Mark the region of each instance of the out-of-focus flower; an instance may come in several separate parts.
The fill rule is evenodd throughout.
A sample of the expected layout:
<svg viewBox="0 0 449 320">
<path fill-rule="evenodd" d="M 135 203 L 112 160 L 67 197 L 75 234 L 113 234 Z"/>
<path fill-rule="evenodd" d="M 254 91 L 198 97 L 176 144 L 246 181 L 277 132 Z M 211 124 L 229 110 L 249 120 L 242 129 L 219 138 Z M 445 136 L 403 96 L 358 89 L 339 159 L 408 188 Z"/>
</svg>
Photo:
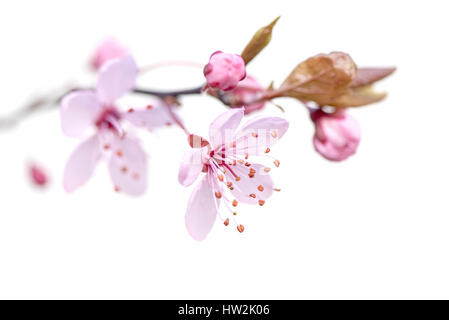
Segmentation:
<svg viewBox="0 0 449 320">
<path fill-rule="evenodd" d="M 359 144 L 361 135 L 361 130 L 357 121 L 343 110 L 338 110 L 333 113 L 326 113 L 320 109 L 318 110 L 311 111 L 311 118 L 315 125 L 315 134 L 313 139 L 313 143 L 316 150 L 319 153 L 325 158 L 332 161 L 341 161 L 346 159 L 355 153 Z"/>
<path fill-rule="evenodd" d="M 129 50 L 114 38 L 108 37 L 101 42 L 96 49 L 91 59 L 91 65 L 95 70 L 99 70 L 104 63 L 110 60 L 123 57 L 129 54 Z"/>
<path fill-rule="evenodd" d="M 165 105 L 149 106 L 144 110 L 136 110 L 130 109 L 126 112 L 120 112 L 113 103 L 134 87 L 137 74 L 137 65 L 132 57 L 127 56 L 122 58 L 111 60 L 104 64 L 99 73 L 96 90 L 85 90 L 72 92 L 65 97 L 61 104 L 61 116 L 62 130 L 67 136 L 76 137 L 81 135 L 90 127 L 96 128 L 96 133 L 79 145 L 72 154 L 66 165 L 64 173 L 64 186 L 67 192 L 73 191 L 87 182 L 93 173 L 99 159 L 104 158 L 108 163 L 110 176 L 115 190 L 133 195 L 140 195 L 145 191 L 147 175 L 147 158 L 138 141 L 125 134 L 120 123 L 122 119 L 128 120 L 132 124 L 150 129 L 170 123 L 171 119 Z"/>
<path fill-rule="evenodd" d="M 266 103 L 263 101 L 252 104 L 247 104 L 247 102 L 254 101 L 261 97 L 264 87 L 259 83 L 255 77 L 248 75 L 245 79 L 241 81 L 238 85 L 232 92 L 233 99 L 242 103 L 230 106 L 234 108 L 237 107 L 243 107 L 245 115 L 263 108 Z"/>
<path fill-rule="evenodd" d="M 218 51 L 211 55 L 209 62 L 204 68 L 203 73 L 206 78 L 208 87 L 228 91 L 234 89 L 240 81 L 244 79 L 246 75 L 245 63 L 241 56 L 234 54 L 225 53 Z"/>
<path fill-rule="evenodd" d="M 180 167 L 178 178 L 180 183 L 184 186 L 191 185 L 203 171 L 206 175 L 195 188 L 189 201 L 185 218 L 187 230 L 192 237 L 199 241 L 204 240 L 214 224 L 217 215 L 220 202 L 223 201 L 230 214 L 230 218 L 225 218 L 220 215 L 225 225 L 229 225 L 231 218 L 239 232 L 243 232 L 244 226 L 236 222 L 236 214 L 235 210 L 239 202 L 263 206 L 275 188 L 269 173 L 271 168 L 267 166 L 250 161 L 248 156 L 268 156 L 271 147 L 284 135 L 288 128 L 288 121 L 278 117 L 266 117 L 252 119 L 245 123 L 241 129 L 237 130 L 244 115 L 244 109 L 232 109 L 221 115 L 211 123 L 209 131 L 210 141 L 198 136 L 190 136 L 189 141 L 192 148 L 185 156 Z M 279 160 L 274 160 L 274 165 L 279 166 Z"/>
<path fill-rule="evenodd" d="M 44 169 L 39 165 L 35 164 L 31 164 L 29 167 L 29 173 L 32 183 L 37 186 L 42 187 L 46 186 L 48 182 L 48 177 Z"/>
</svg>

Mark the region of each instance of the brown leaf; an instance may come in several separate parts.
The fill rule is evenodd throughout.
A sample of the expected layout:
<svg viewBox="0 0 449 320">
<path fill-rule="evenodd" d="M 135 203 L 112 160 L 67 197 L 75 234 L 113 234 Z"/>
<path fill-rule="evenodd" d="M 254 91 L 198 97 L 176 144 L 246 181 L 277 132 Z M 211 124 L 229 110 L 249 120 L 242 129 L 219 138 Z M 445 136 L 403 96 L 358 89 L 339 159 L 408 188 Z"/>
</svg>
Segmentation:
<svg viewBox="0 0 449 320">
<path fill-rule="evenodd" d="M 310 58 L 298 65 L 287 78 L 281 86 L 279 90 L 284 93 L 282 95 L 296 98 L 302 100 L 314 101 L 320 105 L 328 105 L 336 98 L 349 92 L 348 88 L 355 77 L 357 68 L 354 62 L 348 54 L 340 52 L 333 52 L 329 54 L 320 54 Z"/>
<path fill-rule="evenodd" d="M 272 30 L 275 25 L 280 17 L 278 17 L 268 25 L 259 29 L 252 38 L 243 51 L 241 55 L 246 65 L 256 56 L 268 45 L 271 40 L 272 34 Z"/>
<path fill-rule="evenodd" d="M 209 143 L 209 142 L 200 136 L 192 134 L 191 133 L 188 137 L 188 141 L 189 145 L 193 148 L 202 148 L 210 144 Z"/>
<path fill-rule="evenodd" d="M 356 107 L 362 106 L 373 103 L 378 102 L 386 97 L 387 94 L 384 92 L 377 92 L 372 89 L 372 86 L 368 85 L 363 87 L 353 88 L 349 89 L 349 92 L 343 95 L 336 98 L 328 104 L 337 108 Z"/>
<path fill-rule="evenodd" d="M 392 74 L 396 69 L 395 67 L 385 67 L 383 68 L 358 68 L 357 73 L 350 86 L 351 88 L 355 88 L 369 85 L 386 77 Z"/>
</svg>

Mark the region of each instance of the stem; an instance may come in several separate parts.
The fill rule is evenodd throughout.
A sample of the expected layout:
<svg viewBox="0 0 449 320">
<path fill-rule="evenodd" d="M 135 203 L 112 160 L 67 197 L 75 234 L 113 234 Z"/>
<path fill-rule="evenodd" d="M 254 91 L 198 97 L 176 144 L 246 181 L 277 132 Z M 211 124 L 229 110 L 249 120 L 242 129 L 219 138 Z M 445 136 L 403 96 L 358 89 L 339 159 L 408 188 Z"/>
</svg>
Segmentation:
<svg viewBox="0 0 449 320">
<path fill-rule="evenodd" d="M 168 97 L 177 97 L 181 95 L 186 95 L 201 94 L 204 85 L 200 86 L 189 89 L 186 89 L 170 91 L 160 91 L 156 90 L 146 89 L 137 88 L 133 90 L 134 93 L 150 95 L 153 95 L 161 98 Z"/>
<path fill-rule="evenodd" d="M 56 93 L 54 92 L 40 97 L 35 99 L 29 103 L 18 109 L 12 112 L 11 114 L 4 117 L 0 117 L 0 130 L 4 129 L 8 129 L 16 125 L 21 121 L 25 119 L 34 113 L 39 112 L 37 111 L 52 110 L 56 106 L 57 106 L 64 96 L 69 93 L 76 89 L 66 86 L 58 90 L 54 90 L 58 92 Z"/>
</svg>

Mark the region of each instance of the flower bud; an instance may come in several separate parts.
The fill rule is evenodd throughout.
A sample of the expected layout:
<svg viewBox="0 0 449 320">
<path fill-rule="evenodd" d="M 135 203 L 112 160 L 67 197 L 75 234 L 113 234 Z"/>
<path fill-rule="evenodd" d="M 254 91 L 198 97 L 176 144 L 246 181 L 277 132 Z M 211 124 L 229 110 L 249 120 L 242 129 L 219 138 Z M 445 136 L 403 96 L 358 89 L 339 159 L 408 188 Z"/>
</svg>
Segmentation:
<svg viewBox="0 0 449 320">
<path fill-rule="evenodd" d="M 92 67 L 96 70 L 100 69 L 103 64 L 108 61 L 114 59 L 122 57 L 129 53 L 128 49 L 126 48 L 114 38 L 106 38 L 96 49 L 92 57 L 91 62 Z"/>
<path fill-rule="evenodd" d="M 220 89 L 226 91 L 234 89 L 238 84 L 242 80 L 246 77 L 245 63 L 241 56 L 234 54 L 230 54 L 217 51 L 211 55 L 209 62 L 204 68 L 203 73 L 206 78 L 208 87 L 216 89 Z"/>
<path fill-rule="evenodd" d="M 34 164 L 29 167 L 29 169 L 30 177 L 32 182 L 37 186 L 38 186 L 42 187 L 46 185 L 48 181 L 48 179 L 47 175 L 42 168 L 35 164 Z"/>
<path fill-rule="evenodd" d="M 325 158 L 332 161 L 341 161 L 346 159 L 355 153 L 360 142 L 361 130 L 357 121 L 343 110 L 336 111 L 335 113 L 330 114 L 321 110 L 311 111 L 311 118 L 315 125 L 316 130 L 313 140 L 314 146 L 317 152 L 321 154 Z"/>
<path fill-rule="evenodd" d="M 244 113 L 247 114 L 262 109 L 266 103 L 263 101 L 252 104 L 248 104 L 249 102 L 257 100 L 261 95 L 265 88 L 257 81 L 255 77 L 248 75 L 245 79 L 240 82 L 236 88 L 232 91 L 233 99 L 240 102 L 237 104 L 231 106 L 234 107 L 244 107 Z"/>
</svg>

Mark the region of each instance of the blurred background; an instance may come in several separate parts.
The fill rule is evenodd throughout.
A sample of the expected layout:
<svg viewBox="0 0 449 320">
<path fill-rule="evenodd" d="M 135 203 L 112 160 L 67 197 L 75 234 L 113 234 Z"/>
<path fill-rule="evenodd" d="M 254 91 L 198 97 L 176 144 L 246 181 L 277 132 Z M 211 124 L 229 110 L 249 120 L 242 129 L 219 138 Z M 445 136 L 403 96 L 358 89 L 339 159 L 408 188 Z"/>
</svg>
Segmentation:
<svg viewBox="0 0 449 320">
<path fill-rule="evenodd" d="M 373 3 L 357 1 L 287 1 L 18 1 L 0 3 L 0 69 L 1 115 L 8 115 L 37 96 L 67 83 L 92 84 L 96 76 L 88 70 L 88 61 L 97 44 L 108 36 L 114 36 L 130 49 L 140 66 L 170 60 L 187 60 L 204 64 L 216 49 L 239 54 L 257 29 L 281 15 L 270 44 L 248 67 L 248 73 L 253 74 L 266 86 L 273 80 L 278 86 L 298 63 L 315 54 L 342 51 L 349 53 L 359 66 L 398 66 L 397 73 L 377 85 L 390 95 L 381 103 L 349 111 L 362 126 L 362 140 L 357 154 L 342 163 L 330 163 L 315 152 L 312 145 L 313 126 L 304 107 L 292 99 L 277 99 L 286 112 L 269 105 L 259 114 L 285 116 L 290 122 L 290 129 L 272 152 L 282 163 L 272 176 L 283 191 L 274 195 L 263 208 L 248 206 L 241 210 L 240 218 L 247 230 L 241 234 L 218 223 L 204 242 L 192 241 L 185 228 L 184 213 L 192 188 L 183 188 L 176 182 L 180 158 L 188 147 L 183 132 L 175 127 L 160 130 L 153 133 L 140 132 L 140 137 L 150 157 L 149 187 L 146 195 L 136 198 L 115 194 L 105 164 L 101 162 L 95 175 L 86 186 L 70 195 L 62 189 L 62 171 L 71 151 L 81 141 L 62 135 L 58 109 L 34 115 L 15 128 L 0 131 L 0 298 L 176 298 L 180 299 L 247 298 L 449 298 L 448 254 L 449 234 L 447 119 L 449 115 L 447 93 L 449 65 L 447 3 L 443 1 L 377 1 Z M 189 96 L 181 99 L 180 114 L 193 134 L 207 135 L 209 122 L 226 109 L 221 103 L 208 96 Z M 142 86 L 165 89 L 196 86 L 203 82 L 202 69 L 174 67 L 154 70 L 138 81 Z M 27 168 L 29 162 L 41 163 L 49 172 L 50 184 L 44 189 L 31 186 Z M 145 98 L 121 101 L 122 108 L 146 104 Z"/>
</svg>

